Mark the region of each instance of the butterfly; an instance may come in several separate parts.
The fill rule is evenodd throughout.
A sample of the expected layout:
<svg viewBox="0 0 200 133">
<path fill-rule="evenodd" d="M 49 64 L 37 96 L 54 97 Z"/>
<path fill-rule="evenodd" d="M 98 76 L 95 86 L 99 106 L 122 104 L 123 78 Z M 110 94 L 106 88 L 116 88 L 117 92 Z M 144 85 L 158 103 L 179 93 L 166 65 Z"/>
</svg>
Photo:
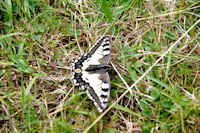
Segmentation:
<svg viewBox="0 0 200 133">
<path fill-rule="evenodd" d="M 73 83 L 76 86 L 80 86 L 81 90 L 86 90 L 88 97 L 92 100 L 94 104 L 97 108 L 99 112 L 102 112 L 107 108 L 110 94 L 110 89 L 111 87 L 110 82 L 110 78 L 108 72 L 107 73 L 108 68 L 110 68 L 108 64 L 109 64 L 111 56 L 111 46 L 109 38 L 105 36 L 100 36 L 97 40 L 96 42 L 91 48 L 88 53 L 84 54 L 81 56 L 71 64 L 71 67 L 72 75 L 70 79 Z"/>
</svg>

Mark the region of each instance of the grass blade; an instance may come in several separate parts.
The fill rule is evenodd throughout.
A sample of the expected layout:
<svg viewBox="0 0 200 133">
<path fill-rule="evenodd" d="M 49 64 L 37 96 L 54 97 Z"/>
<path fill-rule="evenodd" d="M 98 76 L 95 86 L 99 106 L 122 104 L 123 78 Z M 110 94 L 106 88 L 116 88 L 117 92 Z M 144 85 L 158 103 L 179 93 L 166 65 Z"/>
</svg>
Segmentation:
<svg viewBox="0 0 200 133">
<path fill-rule="evenodd" d="M 147 74 L 145 76 L 151 80 L 166 88 L 168 90 L 174 93 L 176 93 L 175 90 L 160 80 L 153 77 Z M 135 66 L 135 68 L 140 74 L 144 74 L 144 72 L 143 72 L 137 68 Z"/>
<path fill-rule="evenodd" d="M 138 117 L 142 118 L 142 116 L 140 114 L 136 113 L 129 109 L 118 104 L 116 104 L 112 107 L 114 108 L 128 113 Z"/>
<path fill-rule="evenodd" d="M 36 80 L 38 76 L 35 76 L 30 82 L 28 86 L 25 90 L 25 96 L 29 96 L 27 95 L 29 94 L 32 87 Z"/>
</svg>

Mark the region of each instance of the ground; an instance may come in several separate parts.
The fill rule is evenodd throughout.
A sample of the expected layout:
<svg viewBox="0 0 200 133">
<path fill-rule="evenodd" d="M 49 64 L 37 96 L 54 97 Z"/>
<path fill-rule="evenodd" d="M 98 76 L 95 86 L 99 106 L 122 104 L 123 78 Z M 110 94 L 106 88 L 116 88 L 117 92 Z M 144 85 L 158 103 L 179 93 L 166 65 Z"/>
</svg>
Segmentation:
<svg viewBox="0 0 200 133">
<path fill-rule="evenodd" d="M 6 0 L 0 2 L 0 132 L 89 132 L 148 132 L 196 132 L 200 131 L 200 28 L 200 2 L 193 0 L 189 1 L 157 0 L 153 1 L 145 0 L 95 0 L 91 1 L 79 0 L 74 1 L 68 0 Z M 84 53 L 86 53 L 95 42 L 98 37 L 106 34 L 110 38 L 112 50 L 109 74 L 111 79 L 111 90 L 109 104 L 109 108 L 103 113 L 99 113 L 87 95 L 85 91 L 80 91 L 78 87 L 74 87 L 72 83 L 67 80 L 71 74 L 70 67 L 70 63 Z"/>
</svg>

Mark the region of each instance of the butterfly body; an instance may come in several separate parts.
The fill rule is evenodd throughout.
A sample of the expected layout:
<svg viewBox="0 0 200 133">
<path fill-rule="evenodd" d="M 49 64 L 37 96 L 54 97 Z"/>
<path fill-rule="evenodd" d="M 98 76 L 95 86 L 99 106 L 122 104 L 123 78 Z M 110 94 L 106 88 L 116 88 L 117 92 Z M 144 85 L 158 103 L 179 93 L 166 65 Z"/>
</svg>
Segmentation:
<svg viewBox="0 0 200 133">
<path fill-rule="evenodd" d="M 100 112 L 104 111 L 107 107 L 109 99 L 110 93 L 110 78 L 108 73 L 107 72 L 108 67 L 109 69 L 110 56 L 111 48 L 109 39 L 105 36 L 101 36 L 94 45 L 93 45 L 88 53 L 81 56 L 73 63 L 72 64 L 72 77 L 70 78 L 75 86 L 81 86 L 81 90 L 86 90 L 88 97 L 93 101 L 99 112 Z"/>
</svg>

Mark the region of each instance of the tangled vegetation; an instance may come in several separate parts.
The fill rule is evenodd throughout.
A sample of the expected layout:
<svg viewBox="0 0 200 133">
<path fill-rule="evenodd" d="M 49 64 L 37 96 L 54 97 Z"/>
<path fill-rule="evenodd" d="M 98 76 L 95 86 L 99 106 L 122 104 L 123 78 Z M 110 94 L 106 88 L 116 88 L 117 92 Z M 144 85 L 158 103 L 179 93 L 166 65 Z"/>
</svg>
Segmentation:
<svg viewBox="0 0 200 133">
<path fill-rule="evenodd" d="M 0 3 L 0 132 L 88 132 L 135 132 L 196 132 L 200 131 L 200 21 L 200 2 L 193 0 L 186 1 L 182 0 L 175 1 L 171 0 L 157 0 L 153 1 L 145 0 L 75 0 L 2 0 Z M 88 51 L 95 41 L 100 35 L 106 35 L 110 38 L 112 45 L 112 51 L 111 60 L 112 68 L 109 72 L 111 79 L 111 90 L 108 110 L 104 113 L 100 114 L 96 109 L 91 100 L 89 100 L 85 91 L 80 91 L 77 87 L 73 87 L 72 83 L 67 80 L 70 76 L 70 63 L 84 53 Z"/>
</svg>

